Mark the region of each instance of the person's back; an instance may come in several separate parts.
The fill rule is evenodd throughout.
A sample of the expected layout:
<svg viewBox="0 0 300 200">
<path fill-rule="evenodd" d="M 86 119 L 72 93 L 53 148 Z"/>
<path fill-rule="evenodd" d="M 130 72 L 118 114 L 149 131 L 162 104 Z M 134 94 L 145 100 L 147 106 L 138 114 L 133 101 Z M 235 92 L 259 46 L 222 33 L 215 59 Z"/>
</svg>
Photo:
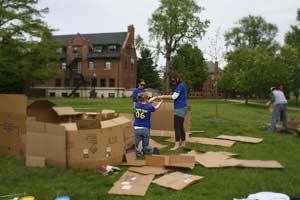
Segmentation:
<svg viewBox="0 0 300 200">
<path fill-rule="evenodd" d="M 274 90 L 273 93 L 275 99 L 274 104 L 274 105 L 281 104 L 286 104 L 287 102 L 287 100 L 283 92 L 279 90 Z"/>
</svg>

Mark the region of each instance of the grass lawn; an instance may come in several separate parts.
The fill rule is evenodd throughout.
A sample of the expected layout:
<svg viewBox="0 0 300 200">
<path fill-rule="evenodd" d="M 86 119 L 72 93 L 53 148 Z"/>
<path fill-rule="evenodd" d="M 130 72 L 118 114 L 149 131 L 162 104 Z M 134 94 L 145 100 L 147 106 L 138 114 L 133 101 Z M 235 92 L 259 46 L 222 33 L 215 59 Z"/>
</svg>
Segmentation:
<svg viewBox="0 0 300 200">
<path fill-rule="evenodd" d="M 263 124 L 270 121 L 271 115 L 266 108 L 259 106 L 228 103 L 221 101 L 217 103 L 220 116 L 224 122 L 212 122 L 208 120 L 215 116 L 216 101 L 210 100 L 198 100 L 194 99 L 188 101 L 192 108 L 192 130 L 205 130 L 207 132 L 193 135 L 198 136 L 214 137 L 220 134 L 253 136 L 264 138 L 262 144 L 253 144 L 237 143 L 230 148 L 187 143 L 187 147 L 193 149 L 204 151 L 227 151 L 241 154 L 240 159 L 277 160 L 286 167 L 282 170 L 237 168 L 215 169 L 207 169 L 199 165 L 193 170 L 180 170 L 180 171 L 196 175 L 204 176 L 205 178 L 181 191 L 174 191 L 151 184 L 145 197 L 132 197 L 108 195 L 107 193 L 114 183 L 128 169 L 123 166 L 120 174 L 105 176 L 96 172 L 96 170 L 67 170 L 51 167 L 46 167 L 42 169 L 24 167 L 24 159 L 6 155 L 0 155 L 0 195 L 19 193 L 25 192 L 33 195 L 39 200 L 53 200 L 56 195 L 70 195 L 72 200 L 129 199 L 149 199 L 154 200 L 167 199 L 229 200 L 246 197 L 250 194 L 262 191 L 270 191 L 284 193 L 293 196 L 300 196 L 300 138 L 295 135 L 271 134 L 264 130 Z M 103 109 L 114 109 L 119 112 L 131 112 L 131 99 L 99 99 L 95 100 L 83 99 L 51 99 L 59 106 L 72 106 L 79 111 L 99 111 Z M 185 150 L 170 151 L 169 148 L 162 151 L 162 154 L 182 154 Z M 288 112 L 290 118 L 300 118 L 300 112 Z M 172 143 L 162 142 L 164 138 L 157 137 L 155 139 L 172 147 Z"/>
</svg>

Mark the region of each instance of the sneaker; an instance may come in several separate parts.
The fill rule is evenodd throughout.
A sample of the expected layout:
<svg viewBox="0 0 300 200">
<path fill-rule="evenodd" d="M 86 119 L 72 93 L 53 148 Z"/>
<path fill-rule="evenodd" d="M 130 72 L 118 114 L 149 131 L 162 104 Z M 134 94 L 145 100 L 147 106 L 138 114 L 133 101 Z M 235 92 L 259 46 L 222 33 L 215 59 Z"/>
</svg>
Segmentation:
<svg viewBox="0 0 300 200">
<path fill-rule="evenodd" d="M 160 150 L 156 147 L 154 147 L 153 150 L 153 154 L 159 155 L 160 154 Z"/>
</svg>

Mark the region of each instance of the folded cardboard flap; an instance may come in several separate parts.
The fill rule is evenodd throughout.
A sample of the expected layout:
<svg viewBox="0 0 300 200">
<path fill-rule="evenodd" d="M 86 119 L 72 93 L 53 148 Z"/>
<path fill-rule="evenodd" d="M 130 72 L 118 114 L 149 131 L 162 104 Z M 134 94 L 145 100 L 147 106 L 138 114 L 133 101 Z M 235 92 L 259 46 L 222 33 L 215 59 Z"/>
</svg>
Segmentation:
<svg viewBox="0 0 300 200">
<path fill-rule="evenodd" d="M 53 106 L 52 108 L 56 113 L 59 116 L 67 116 L 78 115 L 82 115 L 82 113 L 81 112 L 77 112 L 71 107 L 59 107 Z"/>
<path fill-rule="evenodd" d="M 110 189 L 109 194 L 124 195 L 143 196 L 145 195 L 154 177 L 154 175 L 144 175 L 128 171 L 123 174 L 123 175 L 118 181 L 114 183 L 114 186 Z"/>
<path fill-rule="evenodd" d="M 164 167 L 166 162 L 166 156 L 160 155 L 149 155 L 145 156 L 145 161 L 147 166 L 153 166 L 160 167 Z"/>
<path fill-rule="evenodd" d="M 172 172 L 174 173 L 167 174 L 151 182 L 164 187 L 176 190 L 181 190 L 190 185 L 204 178 L 202 176 L 198 176 L 187 174 L 186 174 L 179 172 Z"/>
<path fill-rule="evenodd" d="M 60 125 L 66 128 L 64 129 L 67 131 L 77 131 L 78 130 L 77 125 L 76 123 L 61 123 Z"/>
<path fill-rule="evenodd" d="M 112 110 L 102 110 L 101 113 L 101 119 L 102 121 L 107 120 L 108 120 L 118 117 L 119 115 L 116 111 Z"/>
<path fill-rule="evenodd" d="M 145 156 L 146 165 L 148 166 L 163 167 L 176 167 L 194 169 L 195 159 L 193 155 L 190 156 L 188 155 L 171 155 L 167 156 L 159 155 L 149 155 Z"/>
</svg>

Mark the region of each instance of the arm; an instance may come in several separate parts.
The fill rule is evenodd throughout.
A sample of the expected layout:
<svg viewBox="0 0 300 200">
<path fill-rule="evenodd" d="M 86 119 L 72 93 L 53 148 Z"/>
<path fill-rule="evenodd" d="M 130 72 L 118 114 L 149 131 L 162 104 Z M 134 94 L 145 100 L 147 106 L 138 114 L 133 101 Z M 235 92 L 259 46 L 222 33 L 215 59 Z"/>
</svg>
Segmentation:
<svg viewBox="0 0 300 200">
<path fill-rule="evenodd" d="M 162 100 L 154 107 L 156 111 L 157 110 L 158 110 L 163 102 L 163 100 Z"/>
<path fill-rule="evenodd" d="M 173 100 L 177 99 L 180 94 L 181 93 L 175 92 L 171 95 L 161 95 L 156 97 L 156 98 L 161 99 L 173 99 Z"/>
</svg>

